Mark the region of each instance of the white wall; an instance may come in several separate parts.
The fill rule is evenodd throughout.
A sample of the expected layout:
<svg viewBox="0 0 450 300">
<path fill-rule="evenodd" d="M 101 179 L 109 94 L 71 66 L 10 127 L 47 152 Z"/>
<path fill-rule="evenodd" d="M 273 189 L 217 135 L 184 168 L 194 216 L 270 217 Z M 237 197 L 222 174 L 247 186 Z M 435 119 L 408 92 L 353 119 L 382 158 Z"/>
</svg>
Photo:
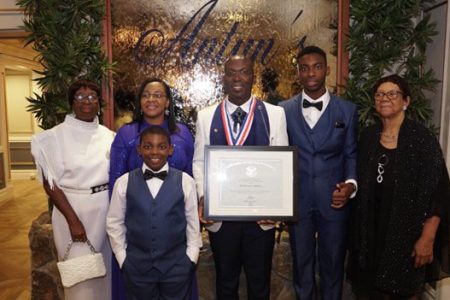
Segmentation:
<svg viewBox="0 0 450 300">
<path fill-rule="evenodd" d="M 432 103 L 432 107 L 434 111 L 434 115 L 433 120 L 434 124 L 440 128 L 440 141 L 446 161 L 447 167 L 450 171 L 450 133 L 449 129 L 450 125 L 450 57 L 450 9 L 448 1 L 440 1 L 433 2 L 434 9 L 430 10 L 432 22 L 436 22 L 439 32 L 427 49 L 427 67 L 432 67 L 441 83 L 439 84 L 435 94 L 435 99 Z M 438 282 L 436 290 L 434 294 L 436 300 L 450 299 L 450 279 L 445 279 Z"/>
<path fill-rule="evenodd" d="M 7 111 L 8 127 L 9 141 L 12 142 L 22 138 L 27 138 L 29 142 L 29 136 L 33 133 L 33 117 L 27 110 L 28 101 L 25 99 L 31 95 L 31 73 L 20 74 L 9 74 L 7 69 L 6 76 L 6 95 Z"/>
<path fill-rule="evenodd" d="M 19 26 L 23 25 L 22 19 L 24 14 L 20 11 L 18 6 L 15 5 L 16 0 L 0 0 L 0 30 L 12 30 L 14 31 L 19 30 Z"/>
<path fill-rule="evenodd" d="M 29 69 L 21 72 L 7 69 L 5 78 L 7 111 L 9 142 L 29 142 L 31 139 L 31 135 L 41 131 L 33 114 L 27 111 L 27 106 L 30 104 L 26 98 L 32 96 L 34 92 L 39 93 L 36 83 L 32 81 L 34 77 L 36 77 L 35 73 Z"/>
<path fill-rule="evenodd" d="M 443 77 L 443 87 L 442 92 L 443 98 L 441 120 L 441 125 L 440 140 L 446 160 L 448 170 L 450 170 L 450 6 L 447 1 L 447 19 L 445 41 L 445 54 Z M 450 300 L 450 292 L 448 296 Z"/>
</svg>

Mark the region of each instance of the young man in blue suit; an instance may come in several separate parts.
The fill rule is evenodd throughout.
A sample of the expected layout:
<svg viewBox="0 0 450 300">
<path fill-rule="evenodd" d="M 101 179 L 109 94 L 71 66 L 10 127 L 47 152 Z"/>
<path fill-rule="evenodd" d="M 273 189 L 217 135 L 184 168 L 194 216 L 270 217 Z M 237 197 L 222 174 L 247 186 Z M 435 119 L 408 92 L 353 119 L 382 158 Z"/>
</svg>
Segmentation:
<svg viewBox="0 0 450 300">
<path fill-rule="evenodd" d="M 199 112 L 197 121 L 193 163 L 193 172 L 197 187 L 198 194 L 200 198 L 199 211 L 200 220 L 204 223 L 209 232 L 209 237 L 214 258 L 216 271 L 216 294 L 218 300 L 238 300 L 239 275 L 244 267 L 247 281 L 248 300 L 269 300 L 270 292 L 270 278 L 272 257 L 274 242 L 274 223 L 269 221 L 251 222 L 227 221 L 214 223 L 203 219 L 204 149 L 205 145 L 277 145 L 282 146 L 287 145 L 288 141 L 284 111 L 279 107 L 265 103 L 255 98 L 251 93 L 254 77 L 252 60 L 242 56 L 232 56 L 225 64 L 223 80 L 224 90 L 227 95 L 224 100 Z"/>
<path fill-rule="evenodd" d="M 299 221 L 289 226 L 290 238 L 294 270 L 294 283 L 297 299 L 307 300 L 315 298 L 315 267 L 316 247 L 318 252 L 321 299 L 341 299 L 343 282 L 347 221 L 349 214 L 348 199 L 353 197 L 357 189 L 356 176 L 357 136 L 357 109 L 355 105 L 329 93 L 325 85 L 326 77 L 329 73 L 325 51 L 317 47 L 310 46 L 303 49 L 298 56 L 298 75 L 303 86 L 303 92 L 280 104 L 285 110 L 288 129 L 289 143 L 298 147 L 298 170 L 300 186 L 298 198 L 299 204 Z"/>
</svg>

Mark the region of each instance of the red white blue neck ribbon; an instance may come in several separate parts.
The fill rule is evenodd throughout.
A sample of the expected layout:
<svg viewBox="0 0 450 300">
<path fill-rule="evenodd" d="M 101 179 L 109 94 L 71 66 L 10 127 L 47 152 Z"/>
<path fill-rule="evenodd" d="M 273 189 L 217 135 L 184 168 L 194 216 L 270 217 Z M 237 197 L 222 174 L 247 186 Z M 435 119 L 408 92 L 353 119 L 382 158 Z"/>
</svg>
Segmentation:
<svg viewBox="0 0 450 300">
<path fill-rule="evenodd" d="M 243 145 L 248 136 L 253 121 L 255 108 L 256 106 L 256 101 L 253 96 L 250 99 L 250 108 L 249 112 L 245 117 L 239 129 L 239 132 L 234 136 L 232 132 L 233 122 L 230 118 L 229 114 L 227 112 L 226 101 L 222 101 L 221 107 L 221 111 L 223 126 L 228 145 L 232 145 L 234 146 L 239 145 Z"/>
</svg>

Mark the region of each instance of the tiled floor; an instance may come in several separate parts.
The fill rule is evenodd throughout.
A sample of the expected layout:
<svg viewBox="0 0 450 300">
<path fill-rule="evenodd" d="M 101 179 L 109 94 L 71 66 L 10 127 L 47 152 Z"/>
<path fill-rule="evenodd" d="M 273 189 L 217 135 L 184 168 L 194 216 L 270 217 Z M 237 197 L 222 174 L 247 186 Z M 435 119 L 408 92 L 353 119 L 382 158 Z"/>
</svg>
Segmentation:
<svg viewBox="0 0 450 300">
<path fill-rule="evenodd" d="M 14 194 L 14 198 L 1 204 L 0 207 L 0 299 L 5 300 L 26 300 L 31 299 L 30 258 L 30 254 L 28 238 L 28 233 L 32 222 L 39 214 L 47 209 L 47 200 L 42 187 L 37 181 L 23 180 L 12 181 Z"/>
</svg>

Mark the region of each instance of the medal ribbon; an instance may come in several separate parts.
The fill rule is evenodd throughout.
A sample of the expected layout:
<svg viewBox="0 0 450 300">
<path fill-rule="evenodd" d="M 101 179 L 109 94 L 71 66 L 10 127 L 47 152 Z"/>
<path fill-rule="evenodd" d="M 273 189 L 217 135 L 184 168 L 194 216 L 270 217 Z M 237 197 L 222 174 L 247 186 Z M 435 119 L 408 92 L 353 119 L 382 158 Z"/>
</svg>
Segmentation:
<svg viewBox="0 0 450 300">
<path fill-rule="evenodd" d="M 235 138 L 232 133 L 232 121 L 228 115 L 226 111 L 226 101 L 222 101 L 221 107 L 221 111 L 223 126 L 228 145 L 243 145 L 245 141 L 248 136 L 253 120 L 254 116 L 254 112 L 256 105 L 256 101 L 252 95 L 251 100 L 250 107 L 250 111 L 246 116 Z"/>
</svg>

